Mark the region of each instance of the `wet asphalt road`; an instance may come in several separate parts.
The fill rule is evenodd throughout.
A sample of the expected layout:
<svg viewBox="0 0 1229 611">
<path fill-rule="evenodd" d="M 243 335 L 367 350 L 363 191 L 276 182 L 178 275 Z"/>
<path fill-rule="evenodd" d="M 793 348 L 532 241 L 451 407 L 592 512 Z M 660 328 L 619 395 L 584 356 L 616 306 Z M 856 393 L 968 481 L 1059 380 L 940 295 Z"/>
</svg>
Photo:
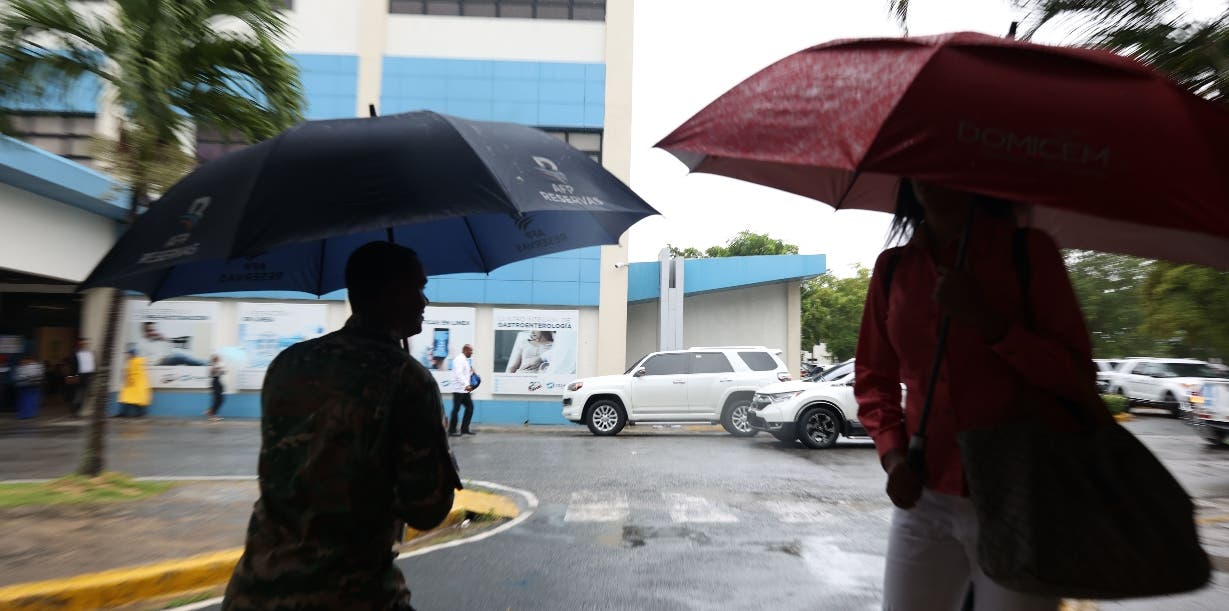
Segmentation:
<svg viewBox="0 0 1229 611">
<path fill-rule="evenodd" d="M 552 427 L 547 429 L 489 429 L 453 443 L 464 477 L 500 483 L 533 493 L 540 504 L 527 521 L 484 540 L 401 560 L 419 609 L 877 609 L 890 507 L 881 493 L 883 480 L 870 442 L 849 440 L 826 452 L 785 446 L 766 436 L 738 440 L 722 433 L 636 427 L 615 438 L 594 438 L 583 428 Z M 172 422 L 119 422 L 112 433 L 108 466 L 137 475 L 254 475 L 259 436 L 254 422 Z M 1210 451 L 1184 424 L 1164 418 L 1144 417 L 1129 425 L 1160 455 L 1196 497 L 1229 497 L 1229 451 Z M 82 426 L 64 422 L 24 428 L 7 422 L 0 425 L 0 479 L 54 477 L 74 468 L 80 448 Z M 1177 602 L 1147 608 L 1218 608 Z"/>
</svg>

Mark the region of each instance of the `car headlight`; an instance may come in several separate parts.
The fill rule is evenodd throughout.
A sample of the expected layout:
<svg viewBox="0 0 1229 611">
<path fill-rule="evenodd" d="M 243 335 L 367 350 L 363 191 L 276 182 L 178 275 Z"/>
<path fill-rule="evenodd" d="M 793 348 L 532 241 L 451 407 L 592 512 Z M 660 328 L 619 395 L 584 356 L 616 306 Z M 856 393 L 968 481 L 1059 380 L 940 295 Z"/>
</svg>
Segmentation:
<svg viewBox="0 0 1229 611">
<path fill-rule="evenodd" d="M 566 390 L 571 391 L 576 391 L 580 390 L 583 386 L 583 381 L 575 381 L 567 385 Z"/>
<path fill-rule="evenodd" d="M 782 402 L 793 398 L 804 392 L 801 390 L 797 390 L 795 391 L 777 393 L 771 393 L 764 395 L 769 398 L 772 403 Z"/>
</svg>

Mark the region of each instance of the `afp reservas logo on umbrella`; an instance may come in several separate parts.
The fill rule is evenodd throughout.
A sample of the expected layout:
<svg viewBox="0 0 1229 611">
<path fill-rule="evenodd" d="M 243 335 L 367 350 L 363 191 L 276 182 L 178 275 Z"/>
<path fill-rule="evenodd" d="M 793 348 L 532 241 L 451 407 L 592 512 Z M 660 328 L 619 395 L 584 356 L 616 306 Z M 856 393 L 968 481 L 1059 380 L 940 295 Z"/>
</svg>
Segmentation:
<svg viewBox="0 0 1229 611">
<path fill-rule="evenodd" d="M 188 243 L 191 239 L 193 232 L 204 217 L 211 203 L 211 197 L 204 196 L 196 199 L 191 202 L 186 212 L 178 217 L 177 222 L 185 231 L 171 236 L 163 245 L 163 249 L 144 253 L 138 260 L 137 264 L 149 264 L 172 260 L 193 255 L 199 250 L 200 242 Z"/>
<path fill-rule="evenodd" d="M 556 163 L 548 158 L 534 155 L 532 158 L 539 173 L 551 181 L 552 191 L 539 191 L 540 196 L 547 201 L 597 208 L 605 207 L 606 203 L 602 199 L 593 196 L 579 195 L 575 194 L 575 187 L 570 184 L 567 174 L 561 171 Z"/>
</svg>

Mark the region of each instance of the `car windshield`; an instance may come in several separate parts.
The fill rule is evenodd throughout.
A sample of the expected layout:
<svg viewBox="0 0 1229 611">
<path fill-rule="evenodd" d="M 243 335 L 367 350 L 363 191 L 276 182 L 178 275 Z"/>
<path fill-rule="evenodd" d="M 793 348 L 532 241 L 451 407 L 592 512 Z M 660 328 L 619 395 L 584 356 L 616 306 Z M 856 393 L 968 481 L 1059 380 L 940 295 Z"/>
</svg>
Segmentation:
<svg viewBox="0 0 1229 611">
<path fill-rule="evenodd" d="M 854 368 L 854 361 L 850 360 L 835 366 L 824 372 L 816 378 L 816 381 L 831 381 L 844 376 L 852 372 Z"/>
<path fill-rule="evenodd" d="M 1218 371 L 1209 365 L 1204 363 L 1163 363 L 1160 367 L 1165 377 L 1193 377 L 1216 378 L 1229 378 L 1226 373 Z"/>
<path fill-rule="evenodd" d="M 625 375 L 630 374 L 638 368 L 648 355 L 646 354 L 635 360 L 631 366 L 625 371 Z"/>
</svg>

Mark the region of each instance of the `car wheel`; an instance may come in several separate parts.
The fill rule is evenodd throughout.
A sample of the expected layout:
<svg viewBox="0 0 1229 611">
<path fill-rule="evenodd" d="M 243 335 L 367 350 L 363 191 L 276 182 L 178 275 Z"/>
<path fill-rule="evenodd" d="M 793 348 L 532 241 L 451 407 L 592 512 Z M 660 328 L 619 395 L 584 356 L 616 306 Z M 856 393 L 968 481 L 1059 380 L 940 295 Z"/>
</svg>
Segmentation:
<svg viewBox="0 0 1229 611">
<path fill-rule="evenodd" d="M 627 422 L 626 412 L 620 404 L 613 400 L 605 399 L 593 403 L 588 410 L 585 421 L 592 434 L 596 436 L 613 436 L 618 434 L 625 426 Z"/>
<path fill-rule="evenodd" d="M 752 427 L 748 418 L 751 402 L 749 398 L 738 398 L 730 401 L 723 412 L 721 422 L 724 429 L 730 434 L 737 437 L 750 437 L 755 435 L 759 432 Z"/>
<path fill-rule="evenodd" d="M 1209 432 L 1205 439 L 1212 447 L 1220 448 L 1224 446 L 1225 440 L 1225 433 L 1214 430 Z"/>
<path fill-rule="evenodd" d="M 1170 392 L 1166 392 L 1163 398 L 1163 406 L 1168 409 L 1173 417 L 1177 418 L 1181 418 L 1182 414 L 1180 407 L 1180 404 L 1175 396 Z"/>
<path fill-rule="evenodd" d="M 780 442 L 792 445 L 797 439 L 796 435 L 794 435 L 792 431 L 779 430 L 777 431 L 770 431 L 771 435 Z"/>
<path fill-rule="evenodd" d="M 840 417 L 833 408 L 821 405 L 809 408 L 803 414 L 799 420 L 798 427 L 798 439 L 810 449 L 827 449 L 835 445 L 839 437 L 841 424 Z"/>
</svg>

